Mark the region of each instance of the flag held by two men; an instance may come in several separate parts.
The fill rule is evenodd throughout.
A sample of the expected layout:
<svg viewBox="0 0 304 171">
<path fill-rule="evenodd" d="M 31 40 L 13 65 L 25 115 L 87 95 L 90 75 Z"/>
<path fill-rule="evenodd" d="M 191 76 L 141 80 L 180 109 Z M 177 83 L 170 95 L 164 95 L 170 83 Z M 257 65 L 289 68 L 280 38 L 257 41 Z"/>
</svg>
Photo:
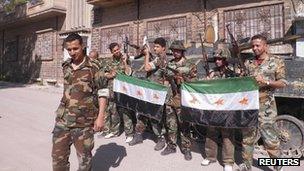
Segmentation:
<svg viewBox="0 0 304 171">
<path fill-rule="evenodd" d="M 181 90 L 182 119 L 186 121 L 201 125 L 229 128 L 258 127 L 259 98 L 258 85 L 252 77 L 240 77 L 238 78 L 232 78 L 200 81 L 182 84 Z"/>
</svg>

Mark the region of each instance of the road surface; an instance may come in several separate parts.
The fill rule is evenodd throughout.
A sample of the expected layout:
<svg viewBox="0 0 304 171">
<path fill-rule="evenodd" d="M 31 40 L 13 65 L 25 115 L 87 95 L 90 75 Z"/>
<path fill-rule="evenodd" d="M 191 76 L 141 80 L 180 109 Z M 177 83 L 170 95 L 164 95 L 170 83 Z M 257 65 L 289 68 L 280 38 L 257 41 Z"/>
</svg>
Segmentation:
<svg viewBox="0 0 304 171">
<path fill-rule="evenodd" d="M 51 133 L 54 123 L 54 112 L 58 106 L 62 91 L 62 88 L 58 88 L 46 86 L 27 85 L 15 84 L 0 82 L 0 171 L 48 171 L 52 170 L 51 163 L 51 149 L 52 145 L 51 140 L 52 135 Z M 122 171 L 182 171 L 213 170 L 223 170 L 222 166 L 218 163 L 203 167 L 200 164 L 202 157 L 199 150 L 202 149 L 202 144 L 196 144 L 193 148 L 193 159 L 190 161 L 185 161 L 179 149 L 176 154 L 172 154 L 168 156 L 161 156 L 159 152 L 155 152 L 153 148 L 155 144 L 152 140 L 146 139 L 143 144 L 131 147 L 126 144 L 124 133 L 121 136 L 110 139 L 105 139 L 101 137 L 95 136 L 95 147 L 93 151 L 93 170 L 98 171 L 105 171 L 109 170 Z M 73 146 L 70 159 L 72 171 L 77 170 L 77 160 L 74 148 Z M 301 160 L 301 166 L 285 168 L 284 170 L 295 171 L 304 170 L 304 164 Z M 255 165 L 253 170 L 271 170 L 268 168 L 259 168 Z M 238 168 L 235 164 L 234 169 Z M 260 154 L 255 154 L 255 157 Z"/>
</svg>

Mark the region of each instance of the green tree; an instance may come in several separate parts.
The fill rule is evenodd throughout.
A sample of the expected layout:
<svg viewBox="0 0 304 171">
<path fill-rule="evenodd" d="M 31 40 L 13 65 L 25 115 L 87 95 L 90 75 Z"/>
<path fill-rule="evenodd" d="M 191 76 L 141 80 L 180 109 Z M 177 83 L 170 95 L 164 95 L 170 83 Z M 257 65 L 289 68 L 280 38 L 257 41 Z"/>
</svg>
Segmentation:
<svg viewBox="0 0 304 171">
<path fill-rule="evenodd" d="M 16 6 L 20 4 L 26 3 L 30 0 L 0 0 L 0 8 L 1 8 L 6 12 L 8 13 L 14 10 Z"/>
</svg>

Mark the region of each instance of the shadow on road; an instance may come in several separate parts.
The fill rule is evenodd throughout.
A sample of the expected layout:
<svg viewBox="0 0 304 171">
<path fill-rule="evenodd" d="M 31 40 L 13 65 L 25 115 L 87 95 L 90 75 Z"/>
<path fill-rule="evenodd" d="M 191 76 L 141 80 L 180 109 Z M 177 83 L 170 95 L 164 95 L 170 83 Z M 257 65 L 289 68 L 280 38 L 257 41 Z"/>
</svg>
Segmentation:
<svg viewBox="0 0 304 171">
<path fill-rule="evenodd" d="M 127 156 L 126 149 L 124 146 L 117 145 L 116 143 L 108 143 L 110 144 L 102 145 L 100 146 L 93 157 L 93 171 L 110 171 L 108 170 L 112 167 L 114 167 L 114 168 L 119 166 L 123 158 Z"/>
<path fill-rule="evenodd" d="M 0 89 L 10 88 L 25 87 L 25 84 L 17 83 L 8 82 L 0 81 Z"/>
</svg>

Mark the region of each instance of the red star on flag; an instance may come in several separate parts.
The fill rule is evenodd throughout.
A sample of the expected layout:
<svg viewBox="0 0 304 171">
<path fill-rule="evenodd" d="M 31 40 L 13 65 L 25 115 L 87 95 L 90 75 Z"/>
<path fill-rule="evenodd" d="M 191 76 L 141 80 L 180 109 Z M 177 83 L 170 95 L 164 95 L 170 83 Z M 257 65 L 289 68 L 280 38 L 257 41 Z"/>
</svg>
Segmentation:
<svg viewBox="0 0 304 171">
<path fill-rule="evenodd" d="M 192 99 L 191 101 L 190 99 L 190 103 L 194 104 L 199 101 L 197 99 L 194 95 L 191 95 Z"/>
<path fill-rule="evenodd" d="M 243 99 L 238 102 L 243 105 L 248 105 L 248 98 L 244 97 Z"/>
<path fill-rule="evenodd" d="M 139 90 L 138 89 L 136 93 L 137 95 L 138 96 L 143 96 L 142 92 Z"/>
<path fill-rule="evenodd" d="M 122 91 L 126 93 L 127 91 L 127 89 L 124 85 L 122 88 Z"/>
<path fill-rule="evenodd" d="M 214 103 L 219 106 L 219 105 L 223 105 L 224 104 L 224 100 L 223 99 L 219 99 Z"/>
<path fill-rule="evenodd" d="M 155 95 L 154 93 L 153 98 L 157 100 L 159 99 L 159 96 L 156 94 Z"/>
</svg>

